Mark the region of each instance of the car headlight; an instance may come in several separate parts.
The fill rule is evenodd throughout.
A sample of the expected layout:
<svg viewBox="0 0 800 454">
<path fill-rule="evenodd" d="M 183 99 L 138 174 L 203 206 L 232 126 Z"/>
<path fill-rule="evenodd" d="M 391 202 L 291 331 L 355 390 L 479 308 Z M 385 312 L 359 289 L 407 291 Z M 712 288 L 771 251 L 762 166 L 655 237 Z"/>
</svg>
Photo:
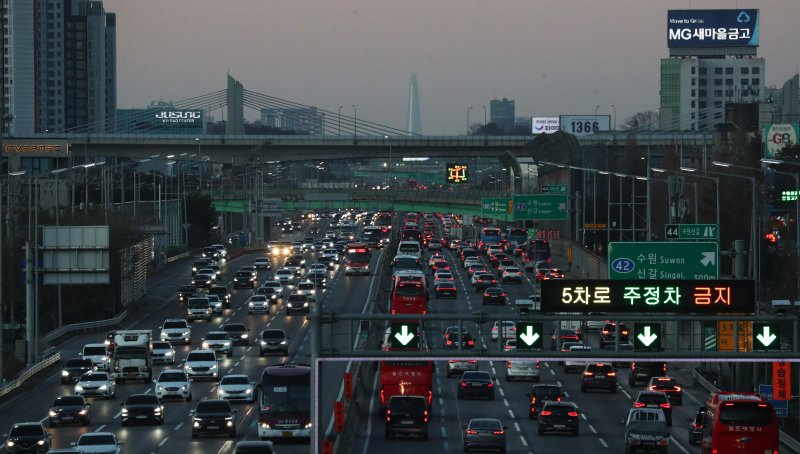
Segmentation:
<svg viewBox="0 0 800 454">
<path fill-rule="evenodd" d="M 83 409 L 79 411 L 79 415 L 86 415 L 88 413 L 86 409 Z"/>
<path fill-rule="evenodd" d="M 37 443 L 39 446 L 43 446 L 45 444 L 45 440 L 43 438 L 42 440 L 38 440 Z"/>
<path fill-rule="evenodd" d="M 287 342 L 288 341 L 284 340 L 279 344 L 284 345 L 288 344 L 287 343 Z M 264 344 L 263 340 L 262 343 L 263 344 Z"/>
<path fill-rule="evenodd" d="M 205 342 L 202 343 L 202 347 L 203 349 L 207 349 L 209 348 L 209 344 Z"/>
<path fill-rule="evenodd" d="M 76 385 L 74 389 L 75 389 L 76 393 L 77 392 L 83 391 L 83 387 L 79 385 Z"/>
<path fill-rule="evenodd" d="M 171 351 L 167 351 L 163 354 L 166 356 L 173 356 L 173 352 Z"/>
<path fill-rule="evenodd" d="M 210 366 L 211 371 L 212 370 L 216 370 L 218 368 L 217 364 L 213 364 L 215 365 Z"/>
<path fill-rule="evenodd" d="M 201 419 L 197 418 L 194 418 L 193 421 L 193 426 L 196 427 L 196 428 L 201 426 L 200 421 L 201 423 Z"/>
<path fill-rule="evenodd" d="M 158 407 L 154 409 L 154 414 L 156 415 L 160 415 L 162 413 L 162 409 L 159 407 Z"/>
<path fill-rule="evenodd" d="M 186 385 L 182 385 L 181 388 L 182 391 L 184 391 L 188 389 L 188 386 Z"/>
<path fill-rule="evenodd" d="M 265 429 L 269 429 L 272 427 L 267 423 L 261 423 L 261 427 Z"/>
<path fill-rule="evenodd" d="M 250 308 L 254 307 L 254 306 L 253 302 L 249 302 L 248 305 Z"/>
<path fill-rule="evenodd" d="M 65 370 L 63 371 L 62 371 L 61 375 L 64 377 L 69 376 L 69 372 Z"/>
<path fill-rule="evenodd" d="M 56 412 L 52 410 L 50 410 L 48 414 L 49 414 L 50 417 L 55 417 L 57 416 L 57 412 Z"/>
<path fill-rule="evenodd" d="M 123 415 L 127 415 L 128 413 L 128 409 L 126 408 L 122 408 L 121 413 Z"/>
<path fill-rule="evenodd" d="M 303 307 L 308 307 L 309 303 L 308 302 L 304 302 Z"/>
<path fill-rule="evenodd" d="M 108 389 L 108 386 L 104 384 L 99 387 L 99 390 L 104 391 Z"/>
<path fill-rule="evenodd" d="M 9 440 L 8 440 L 6 444 L 7 444 L 8 447 L 12 447 L 16 444 L 13 441 Z"/>
<path fill-rule="evenodd" d="M 192 370 L 192 366 L 188 364 L 184 364 L 184 369 L 187 370 L 191 371 Z"/>
<path fill-rule="evenodd" d="M 157 387 L 157 391 L 164 391 L 164 387 L 162 385 L 158 385 Z"/>
<path fill-rule="evenodd" d="M 248 338 L 248 334 L 246 333 L 244 333 L 239 336 L 243 339 L 244 339 Z"/>
<path fill-rule="evenodd" d="M 309 422 L 305 425 L 305 429 L 310 429 L 312 427 L 312 423 L 310 422 Z"/>
</svg>

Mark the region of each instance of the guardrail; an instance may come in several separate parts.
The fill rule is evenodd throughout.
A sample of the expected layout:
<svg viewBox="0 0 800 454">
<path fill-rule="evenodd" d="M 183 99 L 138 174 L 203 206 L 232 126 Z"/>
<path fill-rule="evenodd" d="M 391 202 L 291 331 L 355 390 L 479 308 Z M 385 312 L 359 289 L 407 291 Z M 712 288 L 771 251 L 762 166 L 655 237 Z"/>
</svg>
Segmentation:
<svg viewBox="0 0 800 454">
<path fill-rule="evenodd" d="M 164 263 L 169 263 L 188 257 L 192 255 L 192 251 L 188 251 L 169 257 L 167 257 L 164 261 Z"/>
<path fill-rule="evenodd" d="M 124 310 L 114 318 L 103 320 L 77 323 L 64 326 L 48 333 L 43 338 L 49 342 L 51 342 L 68 333 L 75 331 L 82 331 L 91 330 L 99 328 L 117 325 L 127 316 L 127 310 Z"/>
<path fill-rule="evenodd" d="M 800 453 L 800 442 L 785 431 L 780 430 L 779 435 L 779 443 L 796 453 Z M 696 369 L 693 369 L 692 374 L 698 384 L 709 392 L 718 392 L 719 388 L 707 379 Z"/>
<path fill-rule="evenodd" d="M 1 387 L 0 388 L 0 398 L 1 398 L 20 387 L 30 378 L 37 373 L 54 364 L 61 360 L 60 352 L 54 351 L 51 355 L 46 357 L 33 365 L 23 370 L 18 377 L 12 380 Z"/>
</svg>

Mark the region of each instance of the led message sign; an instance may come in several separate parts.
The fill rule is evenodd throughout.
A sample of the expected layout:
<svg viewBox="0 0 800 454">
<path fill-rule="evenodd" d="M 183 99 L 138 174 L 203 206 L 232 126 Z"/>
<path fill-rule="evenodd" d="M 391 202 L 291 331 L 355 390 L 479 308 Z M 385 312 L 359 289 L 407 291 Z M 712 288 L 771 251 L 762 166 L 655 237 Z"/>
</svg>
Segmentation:
<svg viewBox="0 0 800 454">
<path fill-rule="evenodd" d="M 460 184 L 468 182 L 468 167 L 466 164 L 456 163 L 446 163 L 446 181 L 449 183 L 455 183 Z"/>
<path fill-rule="evenodd" d="M 754 281 L 749 280 L 546 280 L 541 282 L 541 311 L 546 312 L 603 312 L 626 313 L 701 313 L 705 314 L 734 313 L 755 313 L 755 290 Z"/>
<path fill-rule="evenodd" d="M 759 45 L 759 9 L 697 10 L 668 10 L 668 47 L 672 48 L 683 47 L 754 47 Z"/>
</svg>

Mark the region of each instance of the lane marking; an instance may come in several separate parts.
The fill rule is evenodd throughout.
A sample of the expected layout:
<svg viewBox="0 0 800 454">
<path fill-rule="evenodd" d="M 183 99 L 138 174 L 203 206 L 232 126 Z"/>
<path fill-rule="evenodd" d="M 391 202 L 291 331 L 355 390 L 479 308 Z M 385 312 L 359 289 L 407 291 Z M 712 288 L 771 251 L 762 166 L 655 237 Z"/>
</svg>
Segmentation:
<svg viewBox="0 0 800 454">
<path fill-rule="evenodd" d="M 682 452 L 686 454 L 690 454 L 690 453 L 687 449 L 682 446 L 674 436 L 670 436 L 671 441 L 672 439 L 673 444 L 677 446 Z"/>
<path fill-rule="evenodd" d="M 523 446 L 528 447 L 528 444 L 524 436 L 520 435 L 520 442 L 521 442 Z"/>
<path fill-rule="evenodd" d="M 121 415 L 121 409 L 119 412 L 112 417 L 112 419 L 116 419 L 120 417 Z"/>
<path fill-rule="evenodd" d="M 629 399 L 632 399 L 631 395 L 623 388 L 621 388 L 622 393 Z"/>
<path fill-rule="evenodd" d="M 504 398 L 503 401 L 504 401 L 504 405 L 507 407 L 511 406 L 510 405 L 507 399 Z"/>
<path fill-rule="evenodd" d="M 107 426 L 104 424 L 100 426 L 93 432 L 99 432 Z"/>
<path fill-rule="evenodd" d="M 510 409 L 509 408 L 508 413 L 510 417 L 510 418 L 514 419 L 515 417 L 513 410 Z"/>
<path fill-rule="evenodd" d="M 593 425 L 589 424 L 588 426 L 591 431 L 595 434 L 597 434 L 598 433 L 596 429 L 595 429 Z"/>
<path fill-rule="evenodd" d="M 165 437 L 158 445 L 160 447 L 162 447 L 169 439 L 169 437 Z"/>
<path fill-rule="evenodd" d="M 521 429 L 518 423 L 518 422 L 515 421 L 514 424 L 515 429 L 517 432 L 521 432 Z"/>
<path fill-rule="evenodd" d="M 499 387 L 498 390 L 503 398 L 504 396 L 505 398 L 505 394 L 504 391 L 502 387 Z"/>
<path fill-rule="evenodd" d="M 605 442 L 603 438 L 599 438 L 600 443 L 607 449 L 608 448 L 609 448 L 608 444 Z"/>
<path fill-rule="evenodd" d="M 181 422 L 175 426 L 174 430 L 176 431 L 178 430 L 183 426 L 184 422 Z"/>
<path fill-rule="evenodd" d="M 445 439 L 447 438 L 446 433 L 446 428 L 443 426 L 440 427 L 441 430 L 442 438 Z"/>
<path fill-rule="evenodd" d="M 583 413 L 581 413 L 581 415 L 582 419 L 586 421 L 587 419 L 586 415 Z"/>
</svg>

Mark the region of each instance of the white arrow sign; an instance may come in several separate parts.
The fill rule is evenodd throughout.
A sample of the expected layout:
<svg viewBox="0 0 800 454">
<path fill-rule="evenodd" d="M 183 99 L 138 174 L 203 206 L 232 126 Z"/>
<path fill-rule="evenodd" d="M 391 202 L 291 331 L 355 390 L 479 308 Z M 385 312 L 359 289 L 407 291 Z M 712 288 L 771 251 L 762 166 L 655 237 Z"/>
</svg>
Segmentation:
<svg viewBox="0 0 800 454">
<path fill-rule="evenodd" d="M 657 339 L 658 335 L 654 333 L 651 333 L 651 329 L 649 325 L 644 327 L 644 332 L 639 334 L 638 338 L 644 346 L 648 347 Z"/>
<path fill-rule="evenodd" d="M 528 325 L 526 332 L 520 335 L 519 338 L 529 346 L 531 346 L 540 338 L 539 334 L 533 332 L 533 326 Z"/>
<path fill-rule="evenodd" d="M 775 334 L 771 334 L 769 326 L 764 326 L 762 332 L 756 336 L 759 341 L 766 347 L 768 346 L 778 338 Z"/>
<path fill-rule="evenodd" d="M 414 339 L 415 334 L 408 332 L 408 325 L 402 325 L 399 333 L 395 333 L 395 337 L 402 345 L 406 345 Z"/>
<path fill-rule="evenodd" d="M 716 252 L 711 251 L 713 252 L 702 252 L 702 256 L 701 263 L 703 266 L 714 265 L 716 261 Z"/>
</svg>

